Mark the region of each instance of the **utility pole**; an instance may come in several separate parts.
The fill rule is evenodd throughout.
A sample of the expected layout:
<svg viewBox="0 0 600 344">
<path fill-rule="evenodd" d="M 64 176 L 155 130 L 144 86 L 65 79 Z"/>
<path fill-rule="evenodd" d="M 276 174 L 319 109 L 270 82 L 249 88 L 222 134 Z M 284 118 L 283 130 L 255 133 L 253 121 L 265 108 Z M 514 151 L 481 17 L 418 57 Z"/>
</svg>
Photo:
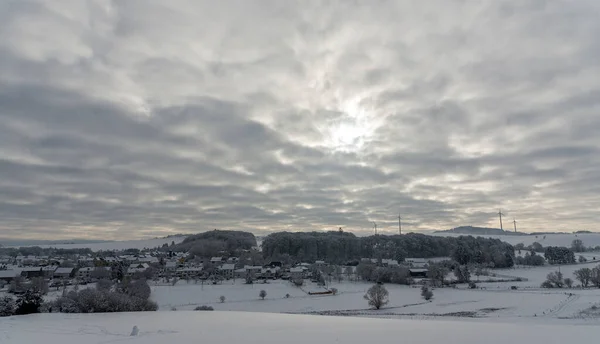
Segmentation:
<svg viewBox="0 0 600 344">
<path fill-rule="evenodd" d="M 517 232 L 517 228 L 516 223 L 517 225 L 516 219 L 513 220 L 514 228 L 514 232 L 516 233 Z"/>
<path fill-rule="evenodd" d="M 505 215 L 501 212 L 501 208 L 498 213 L 499 217 L 500 225 L 501 230 L 503 230 L 502 217 L 502 215 Z"/>
<path fill-rule="evenodd" d="M 401 221 L 401 217 L 400 213 L 398 217 L 399 223 L 399 234 L 401 235 L 402 233 L 401 228 L 402 230 Z"/>
<path fill-rule="evenodd" d="M 374 221 L 373 223 L 374 225 L 374 230 L 376 236 L 377 234 L 377 225 Z"/>
</svg>

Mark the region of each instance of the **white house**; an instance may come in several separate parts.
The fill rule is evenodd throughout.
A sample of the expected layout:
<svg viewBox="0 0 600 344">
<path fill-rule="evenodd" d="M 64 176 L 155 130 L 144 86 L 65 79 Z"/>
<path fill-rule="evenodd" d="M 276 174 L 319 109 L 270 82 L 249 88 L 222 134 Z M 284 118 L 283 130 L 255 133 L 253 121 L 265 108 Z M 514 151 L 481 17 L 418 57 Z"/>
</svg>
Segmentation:
<svg viewBox="0 0 600 344">
<path fill-rule="evenodd" d="M 146 271 L 146 270 L 150 268 L 150 266 L 146 263 L 135 263 L 130 265 L 127 271 L 127 275 L 131 276 L 137 273 L 141 273 Z"/>
<path fill-rule="evenodd" d="M 406 258 L 405 261 L 410 267 L 415 268 L 425 268 L 427 264 L 426 260 L 423 258 Z"/>
<path fill-rule="evenodd" d="M 236 264 L 223 264 L 219 269 L 219 270 L 221 274 L 224 278 L 229 279 L 234 277 L 235 265 Z"/>
<path fill-rule="evenodd" d="M 93 267 L 81 267 L 77 272 L 77 277 L 80 279 L 87 279 L 91 278 L 91 276 L 92 272 L 96 269 Z"/>
</svg>

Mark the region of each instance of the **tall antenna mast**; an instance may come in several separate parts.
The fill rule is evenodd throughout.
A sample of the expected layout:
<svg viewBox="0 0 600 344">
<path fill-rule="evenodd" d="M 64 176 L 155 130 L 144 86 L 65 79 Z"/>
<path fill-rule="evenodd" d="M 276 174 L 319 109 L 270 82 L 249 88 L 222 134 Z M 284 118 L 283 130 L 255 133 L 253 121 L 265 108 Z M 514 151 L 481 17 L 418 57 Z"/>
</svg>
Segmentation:
<svg viewBox="0 0 600 344">
<path fill-rule="evenodd" d="M 517 224 L 516 219 L 513 220 L 514 227 L 514 231 L 516 234 L 517 230 Z"/>
<path fill-rule="evenodd" d="M 377 234 L 377 225 L 374 221 L 373 223 L 374 225 L 374 230 L 376 236 Z"/>
<path fill-rule="evenodd" d="M 399 232 L 400 236 L 402 234 L 402 230 L 400 229 L 402 229 L 401 222 L 401 216 L 400 213 L 398 217 L 399 223 Z"/>
<path fill-rule="evenodd" d="M 501 208 L 498 213 L 499 217 L 500 225 L 500 229 L 503 230 L 502 217 L 502 215 L 505 215 L 501 212 Z"/>
</svg>

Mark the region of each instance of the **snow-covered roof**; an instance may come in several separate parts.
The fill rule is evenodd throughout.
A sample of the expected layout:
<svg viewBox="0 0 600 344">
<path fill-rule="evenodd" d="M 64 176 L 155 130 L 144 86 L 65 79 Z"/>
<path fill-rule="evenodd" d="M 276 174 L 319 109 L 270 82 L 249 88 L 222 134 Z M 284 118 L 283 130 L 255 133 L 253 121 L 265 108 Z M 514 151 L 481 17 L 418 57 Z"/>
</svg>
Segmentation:
<svg viewBox="0 0 600 344">
<path fill-rule="evenodd" d="M 73 268 L 59 267 L 60 268 L 56 268 L 55 273 L 56 274 L 70 274 L 74 270 Z"/>
<path fill-rule="evenodd" d="M 0 278 L 13 278 L 20 275 L 22 271 L 18 270 L 0 270 Z"/>
<path fill-rule="evenodd" d="M 219 268 L 222 270 L 234 270 L 235 268 L 235 264 L 225 264 Z"/>
</svg>

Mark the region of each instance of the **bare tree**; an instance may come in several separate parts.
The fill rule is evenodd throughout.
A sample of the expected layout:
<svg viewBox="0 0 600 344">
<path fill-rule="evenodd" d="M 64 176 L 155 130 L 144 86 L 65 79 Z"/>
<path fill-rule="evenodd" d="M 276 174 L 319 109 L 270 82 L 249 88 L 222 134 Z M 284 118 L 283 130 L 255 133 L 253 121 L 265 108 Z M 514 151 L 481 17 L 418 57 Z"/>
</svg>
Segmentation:
<svg viewBox="0 0 600 344">
<path fill-rule="evenodd" d="M 267 295 L 267 292 L 265 290 L 261 290 L 259 294 L 259 296 L 263 301 L 264 299 Z"/>
<path fill-rule="evenodd" d="M 592 270 L 589 268 L 583 268 L 578 270 L 574 271 L 575 278 L 580 282 L 582 287 L 587 288 L 591 280 L 592 274 Z"/>
<path fill-rule="evenodd" d="M 600 267 L 597 266 L 591 270 L 590 282 L 595 286 L 599 288 L 600 288 Z"/>
<path fill-rule="evenodd" d="M 564 284 L 569 288 L 571 288 L 573 285 L 573 280 L 570 278 L 565 278 L 564 280 Z"/>
<path fill-rule="evenodd" d="M 379 284 L 375 284 L 370 288 L 368 290 L 364 297 L 368 302 L 368 304 L 376 309 L 380 309 L 381 307 L 385 305 L 389 302 L 388 298 L 389 294 L 387 290 L 383 285 Z"/>
</svg>

